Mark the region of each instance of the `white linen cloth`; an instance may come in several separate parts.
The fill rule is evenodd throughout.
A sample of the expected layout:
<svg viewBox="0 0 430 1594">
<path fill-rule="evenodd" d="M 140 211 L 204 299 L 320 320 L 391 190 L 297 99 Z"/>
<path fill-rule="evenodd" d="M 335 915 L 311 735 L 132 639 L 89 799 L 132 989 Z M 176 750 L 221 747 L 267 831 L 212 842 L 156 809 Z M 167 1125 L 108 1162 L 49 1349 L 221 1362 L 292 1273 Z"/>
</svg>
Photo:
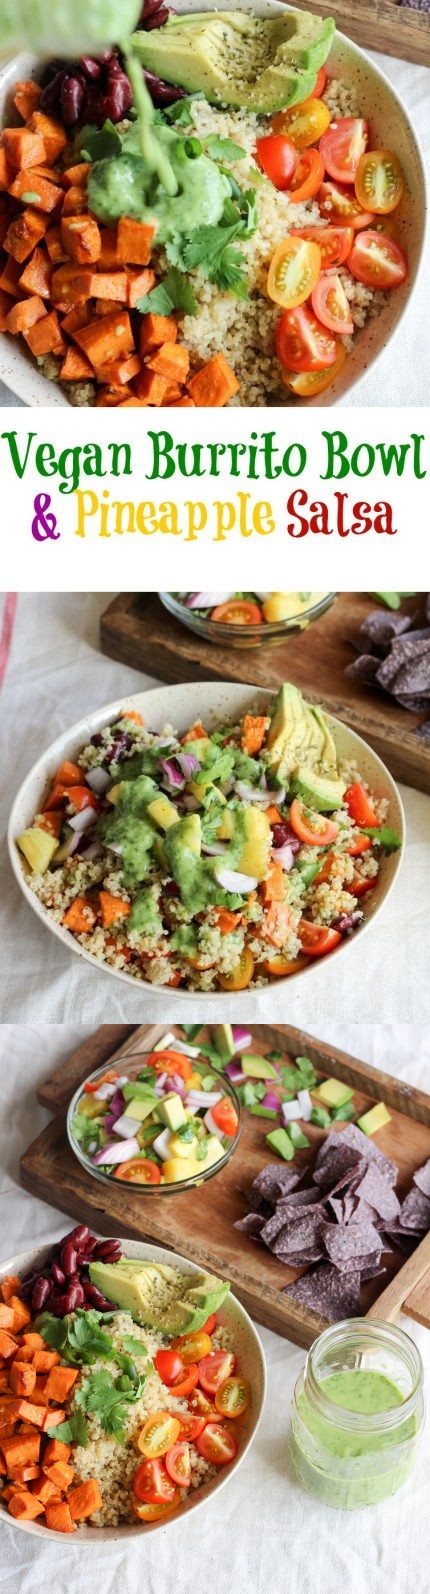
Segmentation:
<svg viewBox="0 0 430 1594">
<path fill-rule="evenodd" d="M 374 1020 L 396 1022 L 428 1019 L 430 1004 L 428 989 L 428 901 L 425 887 L 430 853 L 430 796 L 401 786 L 409 836 L 400 879 L 373 926 L 344 961 L 323 958 L 310 978 L 296 983 L 295 990 L 285 987 L 223 996 L 223 1019 L 307 1022 L 325 1014 L 325 1020 Z M 111 597 L 106 593 L 20 593 L 2 693 L 2 754 L 3 786 L 0 807 L 3 834 L 13 800 L 24 776 L 52 740 L 82 715 L 119 697 L 155 684 L 152 679 L 99 653 L 99 618 Z M 151 992 L 116 979 L 71 954 L 34 916 L 14 879 L 2 839 L 3 885 L 0 912 L 0 1019 L 53 1023 L 69 1019 L 89 1024 L 107 1020 L 179 1019 L 213 1019 L 213 1004 L 205 1004 L 205 993 L 183 1003 L 182 993 L 155 986 Z"/>
<path fill-rule="evenodd" d="M 198 1513 L 166 1530 L 119 1545 L 38 1542 L 1 1521 L 0 1588 L 10 1594 L 86 1594 L 182 1594 L 278 1594 L 418 1594 L 428 1594 L 430 1547 L 428 1488 L 430 1461 L 430 1426 L 425 1433 L 413 1475 L 400 1493 L 380 1505 L 356 1513 L 329 1509 L 302 1491 L 296 1482 L 288 1454 L 289 1413 L 294 1384 L 304 1361 L 304 1351 L 266 1329 L 259 1328 L 267 1363 L 268 1391 L 263 1417 L 253 1445 L 236 1477 Z M 19 1157 L 48 1121 L 48 1114 L 36 1103 L 36 1088 L 90 1031 L 74 1025 L 48 1027 L 36 1024 L 26 1028 L 0 1027 L 0 1086 L 1 1092 L 0 1165 L 1 1263 L 30 1245 L 55 1241 L 72 1225 L 64 1216 L 20 1190 Z M 318 1037 L 424 1089 L 430 1089 L 430 1033 L 418 1027 L 318 1025 Z M 403 1317 L 400 1324 L 417 1341 L 425 1362 L 427 1391 L 430 1362 L 430 1333 Z"/>
<path fill-rule="evenodd" d="M 280 991 L 275 982 L 268 992 L 242 993 L 238 996 L 223 995 L 223 1019 L 314 1022 L 322 1011 L 327 1021 L 369 1019 L 406 1022 L 430 1017 L 428 970 L 430 941 L 426 880 L 429 871 L 430 797 L 404 786 L 401 791 L 406 811 L 407 845 L 399 881 L 373 926 L 344 960 L 323 959 L 310 977 Z M 55 737 L 88 711 L 129 693 L 154 685 L 153 679 L 104 657 L 98 647 L 98 620 L 109 600 L 109 594 L 69 594 L 23 594 L 19 595 L 11 651 L 0 698 L 3 787 L 0 804 L 2 834 L 16 791 L 37 758 Z M 155 987 L 150 991 L 123 983 L 70 953 L 38 920 L 21 894 L 11 870 L 4 839 L 1 846 L 3 884 L 0 900 L 0 1018 L 18 1022 L 33 1020 L 48 1023 L 70 1020 L 85 1022 L 179 1018 L 204 1021 L 217 1016 L 203 994 L 185 1002 L 180 992 Z"/>
<path fill-rule="evenodd" d="M 429 385 L 428 276 L 423 270 L 421 280 L 392 345 L 360 385 L 358 390 L 343 400 L 343 407 L 362 405 L 370 406 L 421 405 L 428 403 Z M 411 122 L 421 141 L 429 174 L 430 170 L 430 70 L 407 61 L 368 51 L 368 56 L 386 75 L 406 107 Z M 0 406 L 21 404 L 0 381 Z M 0 377 L 1 373 L 1 343 L 0 339 Z M 393 15 L 393 28 L 397 24 Z"/>
</svg>

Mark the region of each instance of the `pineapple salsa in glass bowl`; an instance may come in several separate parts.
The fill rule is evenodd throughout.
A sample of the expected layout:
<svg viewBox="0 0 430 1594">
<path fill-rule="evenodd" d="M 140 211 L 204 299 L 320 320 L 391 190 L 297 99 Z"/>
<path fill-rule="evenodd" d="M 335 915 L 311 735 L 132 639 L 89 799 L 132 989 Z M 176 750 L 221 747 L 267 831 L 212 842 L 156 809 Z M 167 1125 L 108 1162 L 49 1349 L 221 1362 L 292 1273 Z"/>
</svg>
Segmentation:
<svg viewBox="0 0 430 1594">
<path fill-rule="evenodd" d="M 159 594 L 163 607 L 189 629 L 218 645 L 246 648 L 278 643 L 286 637 L 305 629 L 331 606 L 336 596 L 334 592 L 180 592 Z"/>
</svg>

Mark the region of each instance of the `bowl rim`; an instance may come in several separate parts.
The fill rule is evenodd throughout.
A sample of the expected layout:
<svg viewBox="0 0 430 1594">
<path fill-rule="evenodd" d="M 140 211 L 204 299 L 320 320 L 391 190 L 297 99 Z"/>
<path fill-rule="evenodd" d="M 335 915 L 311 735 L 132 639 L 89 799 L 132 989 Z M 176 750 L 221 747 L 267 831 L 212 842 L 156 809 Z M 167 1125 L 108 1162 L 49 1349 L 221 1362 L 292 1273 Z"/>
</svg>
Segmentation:
<svg viewBox="0 0 430 1594">
<path fill-rule="evenodd" d="M 164 692 L 178 691 L 183 697 L 189 687 L 215 693 L 221 689 L 226 693 L 239 691 L 252 694 L 253 700 L 270 701 L 274 694 L 272 688 L 262 688 L 250 683 L 212 682 L 184 682 L 175 687 L 162 685 L 140 693 L 125 694 L 120 698 L 91 712 L 57 737 L 39 757 L 22 782 L 13 803 L 8 822 L 7 835 L 9 858 L 16 878 L 26 899 L 43 924 L 68 948 L 84 959 L 92 968 L 108 974 L 142 992 L 151 992 L 153 997 L 162 991 L 167 1011 L 169 996 L 171 1004 L 201 1000 L 221 1008 L 224 998 L 242 994 L 216 990 L 207 992 L 185 989 L 169 991 L 169 987 L 155 985 L 145 980 L 138 980 L 126 972 L 97 959 L 61 924 L 50 918 L 44 906 L 29 886 L 22 867 L 16 841 L 18 808 L 35 781 L 44 772 L 46 764 L 66 755 L 65 744 L 70 751 L 89 739 L 91 731 L 106 724 L 127 707 L 132 708 L 152 695 L 162 698 Z M 404 809 L 398 786 L 384 763 L 364 739 L 343 722 L 328 713 L 329 725 L 352 737 L 354 749 L 357 753 L 363 748 L 387 783 L 398 806 L 402 846 L 394 856 L 395 865 L 391 879 L 385 886 L 383 896 L 374 913 L 365 918 L 355 934 L 342 940 L 340 944 L 330 955 L 330 960 L 347 954 L 368 930 L 385 904 L 397 881 L 403 857 L 406 828 Z M 309 978 L 319 959 L 310 959 L 308 966 L 294 974 L 276 979 L 276 989 L 284 991 L 302 979 Z M 272 983 L 256 988 L 259 1001 L 270 999 L 274 987 Z"/>
<path fill-rule="evenodd" d="M 264 1350 L 257 1328 L 245 1308 L 236 1295 L 230 1292 L 228 1299 L 234 1302 L 240 1325 L 246 1332 L 253 1345 L 259 1366 L 261 1381 L 261 1398 L 259 1407 L 255 1412 L 255 1420 L 243 1446 L 229 1466 L 219 1468 L 216 1478 L 211 1480 L 206 1494 L 204 1484 L 201 1489 L 193 1491 L 189 1506 L 186 1502 L 171 1516 L 145 1525 L 145 1535 L 160 1527 L 166 1529 L 183 1522 L 190 1512 L 203 1507 L 227 1482 L 232 1473 L 237 1471 L 252 1445 L 261 1421 L 267 1393 L 267 1371 Z M 136 1521 L 136 1528 L 131 1524 L 127 1524 L 127 1531 L 120 1525 L 110 1528 L 93 1528 L 70 1536 L 70 1543 L 87 1547 L 91 1545 L 116 1542 L 126 1544 L 127 1540 L 141 1535 L 142 1528 Z M 202 1273 L 202 1269 L 181 1254 L 148 1241 L 134 1241 L 119 1235 L 124 1248 L 132 1246 L 134 1252 L 158 1252 L 162 1262 L 181 1267 L 191 1276 Z M 6 1274 L 19 1272 L 20 1264 L 29 1267 L 40 1258 L 42 1264 L 54 1241 L 46 1240 L 37 1246 L 32 1246 L 0 1262 L 0 1281 Z M 64 1544 L 64 1534 L 33 1521 L 25 1522 L 12 1518 L 9 1514 L 0 1509 L 0 1521 L 5 1525 L 47 1540 Z M 106 1236 L 96 1235 L 102 1240 Z M 86 1531 L 92 1534 L 86 1538 Z"/>
<path fill-rule="evenodd" d="M 133 1191 L 150 1197 L 159 1196 L 163 1197 L 200 1188 L 203 1183 L 207 1183 L 225 1168 L 230 1159 L 236 1152 L 243 1126 L 244 1116 L 242 1104 L 234 1084 L 222 1070 L 221 1066 L 208 1065 L 210 1071 L 222 1081 L 225 1094 L 232 1098 L 238 1114 L 238 1125 L 230 1147 L 224 1150 L 224 1156 L 209 1169 L 205 1171 L 202 1164 L 202 1171 L 188 1179 L 169 1182 L 163 1186 L 156 1184 L 133 1184 Z M 112 1177 L 103 1173 L 82 1151 L 72 1134 L 72 1120 L 86 1083 L 95 1079 L 106 1070 L 106 1063 L 100 1065 L 90 1073 L 80 1082 L 68 1104 L 66 1126 L 67 1136 L 70 1148 L 86 1172 L 109 1188 L 112 1183 Z M 123 1062 L 128 1064 L 139 1057 L 143 1059 L 152 1054 L 143 1050 L 135 1053 L 127 1052 Z M 163 1053 L 161 1048 L 159 1054 L 161 1058 Z M 197 1068 L 198 1058 L 195 1062 Z"/>
<path fill-rule="evenodd" d="M 340 30 L 336 28 L 333 44 L 336 38 L 370 71 L 378 83 L 383 84 L 406 123 L 408 135 L 417 163 L 421 182 L 423 211 L 422 222 L 422 233 L 414 280 L 394 325 L 379 351 L 368 359 L 343 393 L 330 400 L 324 401 L 324 394 L 304 401 L 297 407 L 322 407 L 332 407 L 337 403 L 342 402 L 359 388 L 370 372 L 376 370 L 388 347 L 396 337 L 405 316 L 408 312 L 416 289 L 423 274 L 430 231 L 430 218 L 428 196 L 428 184 L 423 146 L 410 117 L 407 107 L 384 71 L 359 45 Z M 0 89 L 10 78 L 12 83 L 14 67 L 19 73 L 19 62 L 24 58 L 25 52 L 21 52 L 0 66 Z M 19 366 L 11 392 L 25 403 L 30 404 L 28 397 L 28 383 Z M 297 9 L 293 6 L 284 4 L 284 0 L 263 0 L 276 13 Z M 219 0 L 195 0 L 195 8 L 207 10 L 217 9 Z M 256 0 L 236 0 L 240 9 L 254 9 Z M 13 339 L 12 341 L 12 367 L 13 365 Z M 30 366 L 29 382 L 33 367 Z M 69 402 L 65 394 L 65 406 Z"/>
</svg>

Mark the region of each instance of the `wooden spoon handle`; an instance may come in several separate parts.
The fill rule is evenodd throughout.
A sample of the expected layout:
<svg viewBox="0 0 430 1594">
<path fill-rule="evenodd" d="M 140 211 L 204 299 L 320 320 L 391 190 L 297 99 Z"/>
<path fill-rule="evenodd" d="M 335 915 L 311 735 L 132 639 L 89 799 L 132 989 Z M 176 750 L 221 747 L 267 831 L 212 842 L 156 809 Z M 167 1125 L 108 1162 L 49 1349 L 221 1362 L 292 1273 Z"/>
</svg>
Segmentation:
<svg viewBox="0 0 430 1594">
<path fill-rule="evenodd" d="M 419 1322 L 430 1328 L 430 1233 L 428 1233 L 411 1256 L 371 1307 L 367 1315 L 385 1321 L 394 1321 L 402 1310 Z"/>
</svg>

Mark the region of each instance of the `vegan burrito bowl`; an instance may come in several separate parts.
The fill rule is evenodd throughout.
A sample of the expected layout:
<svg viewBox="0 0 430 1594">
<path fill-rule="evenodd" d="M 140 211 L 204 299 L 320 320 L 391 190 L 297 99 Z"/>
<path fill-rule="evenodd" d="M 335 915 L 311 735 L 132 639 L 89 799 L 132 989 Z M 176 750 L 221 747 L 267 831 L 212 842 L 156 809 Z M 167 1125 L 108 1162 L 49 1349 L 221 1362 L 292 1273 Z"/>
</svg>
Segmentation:
<svg viewBox="0 0 430 1594">
<path fill-rule="evenodd" d="M 384 855 L 401 847 L 390 799 L 375 792 L 356 763 L 337 753 L 334 736 L 343 733 L 317 706 L 307 704 L 294 684 L 285 683 L 273 701 L 264 694 L 264 713 L 251 697 L 236 723 L 218 722 L 210 732 L 197 720 L 180 737 L 169 725 L 158 735 L 146 729 L 139 711 L 125 710 L 92 736 L 73 758 L 63 759 L 28 826 L 16 836 L 27 890 L 54 927 L 64 927 L 93 959 L 138 980 L 187 990 L 236 992 L 294 974 L 354 935 L 366 914 L 367 897 L 376 887 Z"/>
<path fill-rule="evenodd" d="M 172 1038 L 172 1044 L 135 1057 L 127 1056 L 123 1067 L 96 1070 L 78 1089 L 69 1107 L 67 1128 L 70 1144 L 84 1166 L 96 1177 L 130 1183 L 159 1194 L 205 1181 L 225 1166 L 239 1139 L 241 1120 L 240 1102 L 230 1079 L 210 1064 L 203 1054 Z"/>
<path fill-rule="evenodd" d="M 408 261 L 395 227 L 406 184 L 396 149 L 383 148 L 362 108 L 360 88 L 333 75 L 329 64 L 335 24 L 314 14 L 282 9 L 261 17 L 241 10 L 174 14 L 161 0 L 146 0 L 142 22 L 127 46 L 70 64 L 55 60 L 43 69 L 39 83 L 30 78 L 15 85 L 11 119 L 0 140 L 0 235 L 5 257 L 0 279 L 0 329 L 24 341 L 40 372 L 60 384 L 73 404 L 200 407 L 276 403 L 318 395 L 334 381 L 364 323 L 407 278 Z"/>
<path fill-rule="evenodd" d="M 2 1391 L 0 1397 L 0 1509 L 20 1526 L 37 1521 L 49 1530 L 70 1534 L 87 1525 L 100 1530 L 163 1521 L 192 1499 L 246 1448 L 248 1414 L 261 1397 L 258 1386 L 252 1391 L 247 1375 L 245 1326 L 240 1308 L 233 1314 L 221 1312 L 230 1285 L 214 1275 L 184 1271 L 178 1258 L 170 1265 L 152 1248 L 150 1261 L 123 1255 L 121 1240 L 98 1240 L 84 1223 L 78 1225 L 20 1276 L 6 1276 L 1 1286 Z"/>
</svg>

